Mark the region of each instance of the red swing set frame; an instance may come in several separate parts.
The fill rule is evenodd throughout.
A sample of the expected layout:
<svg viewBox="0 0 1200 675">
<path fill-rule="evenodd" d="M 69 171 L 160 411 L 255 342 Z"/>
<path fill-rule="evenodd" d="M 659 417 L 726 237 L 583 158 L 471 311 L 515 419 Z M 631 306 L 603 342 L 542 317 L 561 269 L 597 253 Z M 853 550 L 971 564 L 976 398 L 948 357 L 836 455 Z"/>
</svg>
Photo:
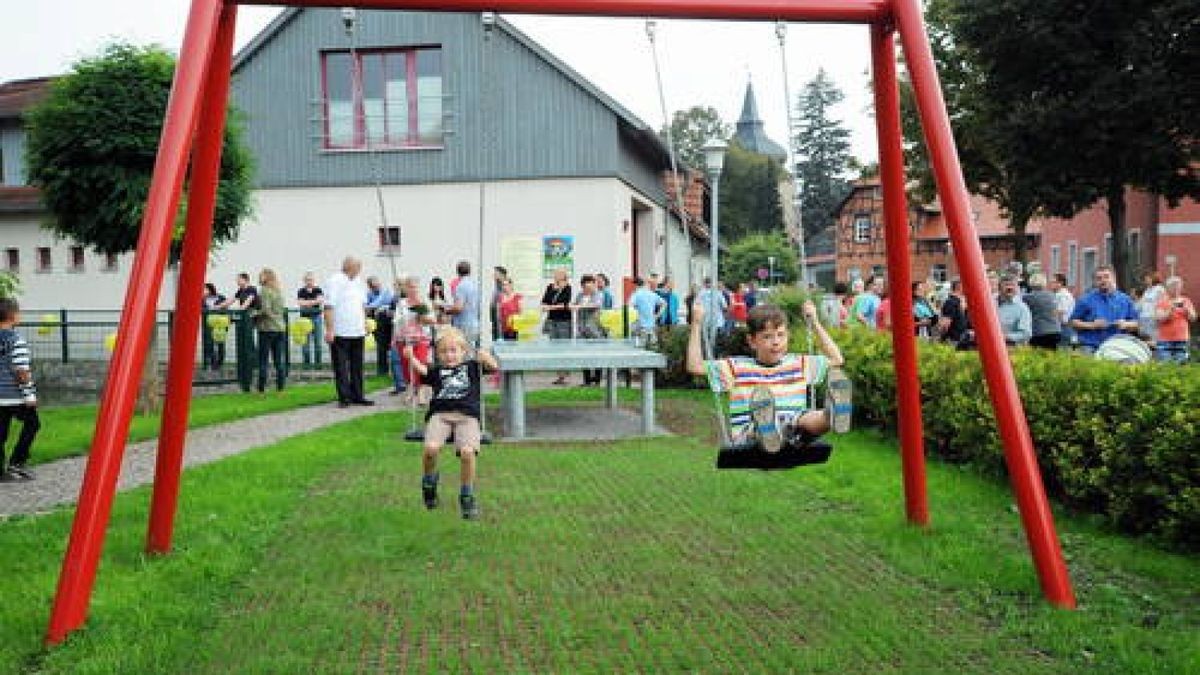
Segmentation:
<svg viewBox="0 0 1200 675">
<path fill-rule="evenodd" d="M 907 289 L 911 282 L 903 157 L 894 43 L 897 32 L 902 42 L 953 248 L 975 320 L 979 350 L 1020 515 L 1044 596 L 1057 607 L 1074 608 L 1075 599 L 1040 475 L 1028 426 L 986 281 L 981 247 L 971 224 L 968 197 L 918 0 L 349 0 L 293 0 L 281 3 L 265 0 L 192 0 L 113 356 L 46 637 L 47 644 L 59 644 L 86 619 L 151 330 L 180 195 L 190 156 L 191 176 L 175 317 L 147 540 L 148 553 L 169 553 L 178 497 L 202 295 L 209 252 L 238 3 L 416 10 L 809 22 L 869 23 L 890 288 Z M 895 293 L 893 339 L 906 512 L 910 523 L 928 526 L 920 394 L 911 295 Z"/>
</svg>

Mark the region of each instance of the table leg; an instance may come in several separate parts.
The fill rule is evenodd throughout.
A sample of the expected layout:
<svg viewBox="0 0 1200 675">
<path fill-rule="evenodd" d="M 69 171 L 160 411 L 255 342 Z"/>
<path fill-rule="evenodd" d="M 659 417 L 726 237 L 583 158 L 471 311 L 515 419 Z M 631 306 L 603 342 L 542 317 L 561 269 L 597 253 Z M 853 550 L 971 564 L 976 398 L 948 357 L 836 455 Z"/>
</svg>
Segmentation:
<svg viewBox="0 0 1200 675">
<path fill-rule="evenodd" d="M 617 406 L 617 399 L 616 378 L 614 369 L 609 368 L 605 370 L 606 394 L 606 407 L 614 410 Z"/>
<path fill-rule="evenodd" d="M 525 424 L 525 406 L 524 371 L 514 371 L 505 373 L 506 386 L 505 413 L 508 435 L 515 439 L 523 439 L 526 433 Z"/>
<path fill-rule="evenodd" d="M 654 412 L 655 408 L 654 389 L 654 382 L 655 370 L 647 368 L 641 370 L 642 404 L 642 433 L 645 435 L 652 435 L 655 431 L 655 427 Z"/>
</svg>

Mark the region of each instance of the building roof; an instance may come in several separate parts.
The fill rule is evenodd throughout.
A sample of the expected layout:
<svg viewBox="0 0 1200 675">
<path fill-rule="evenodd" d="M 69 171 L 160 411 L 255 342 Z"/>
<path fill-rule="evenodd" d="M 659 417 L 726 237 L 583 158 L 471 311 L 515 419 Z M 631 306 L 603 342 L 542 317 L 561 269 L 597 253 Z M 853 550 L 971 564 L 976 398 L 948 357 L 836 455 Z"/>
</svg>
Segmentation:
<svg viewBox="0 0 1200 675">
<path fill-rule="evenodd" d="M 7 82 L 0 84 L 0 119 L 20 118 L 29 108 L 45 99 L 48 95 L 51 83 L 56 78 L 50 77 L 40 77 Z"/>
<path fill-rule="evenodd" d="M 601 90 L 564 62 L 503 18 L 497 15 L 495 26 L 557 70 L 564 76 L 596 99 L 617 117 L 624 134 L 650 153 L 652 159 L 662 168 L 669 165 L 668 149 L 657 132 L 610 96 Z M 244 63 L 248 61 L 281 30 L 307 8 L 301 7 L 290 7 L 281 12 L 277 17 L 234 55 L 232 70 L 236 72 Z"/>
<path fill-rule="evenodd" d="M 786 161 L 787 155 L 785 148 L 772 140 L 766 135 L 762 120 L 759 115 L 753 90 L 752 83 L 748 81 L 746 89 L 741 115 L 737 123 L 734 138 L 741 147 L 751 152 Z"/>
</svg>

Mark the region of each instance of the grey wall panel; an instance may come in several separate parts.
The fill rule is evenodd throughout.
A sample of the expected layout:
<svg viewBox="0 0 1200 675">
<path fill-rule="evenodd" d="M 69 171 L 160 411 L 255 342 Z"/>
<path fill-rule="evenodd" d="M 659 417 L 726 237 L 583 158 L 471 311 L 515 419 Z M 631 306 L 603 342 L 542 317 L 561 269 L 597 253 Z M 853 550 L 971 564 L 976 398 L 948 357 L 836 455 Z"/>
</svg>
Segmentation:
<svg viewBox="0 0 1200 675">
<path fill-rule="evenodd" d="M 621 175 L 635 185 L 653 185 L 633 153 L 622 153 L 618 118 L 610 108 L 499 27 L 485 45 L 479 14 L 359 11 L 359 30 L 356 45 L 361 48 L 440 44 L 443 50 L 443 82 L 446 135 L 443 149 L 372 152 L 338 152 L 321 150 L 320 52 L 350 46 L 337 10 L 301 10 L 235 72 L 233 95 L 235 105 L 243 111 L 249 143 L 258 160 L 257 182 L 264 187 L 370 184 L 379 175 L 384 183 L 452 182 L 477 179 L 483 174 L 498 178 L 523 178 Z"/>
</svg>

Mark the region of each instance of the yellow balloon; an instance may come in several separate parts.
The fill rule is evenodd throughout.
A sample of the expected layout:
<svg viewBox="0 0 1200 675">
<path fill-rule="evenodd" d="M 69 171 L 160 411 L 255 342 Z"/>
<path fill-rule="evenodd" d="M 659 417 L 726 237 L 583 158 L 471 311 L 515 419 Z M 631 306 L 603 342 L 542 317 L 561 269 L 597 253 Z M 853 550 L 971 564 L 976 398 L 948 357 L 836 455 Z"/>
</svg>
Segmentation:
<svg viewBox="0 0 1200 675">
<path fill-rule="evenodd" d="M 103 340 L 103 344 L 106 351 L 112 353 L 115 349 L 117 338 L 117 333 L 113 332 L 105 336 Z"/>
<path fill-rule="evenodd" d="M 228 315 L 220 314 L 211 314 L 206 318 L 206 323 L 210 329 L 227 328 L 230 324 L 230 320 Z"/>
<path fill-rule="evenodd" d="M 227 329 L 223 328 L 214 328 L 211 332 L 212 339 L 216 342 L 224 342 L 227 337 Z"/>
<path fill-rule="evenodd" d="M 365 339 L 364 344 L 364 350 L 369 351 L 374 350 L 376 346 L 376 342 L 373 334 L 368 334 Z"/>
<path fill-rule="evenodd" d="M 312 332 L 314 325 L 311 319 L 306 317 L 300 317 L 291 324 L 293 331 L 306 335 Z"/>
<path fill-rule="evenodd" d="M 376 329 L 377 325 L 376 320 L 372 318 L 366 318 L 366 329 L 368 333 L 374 333 Z"/>
<path fill-rule="evenodd" d="M 41 316 L 39 321 L 42 325 L 37 328 L 37 333 L 43 336 L 50 335 L 55 327 L 60 325 L 59 315 L 47 313 Z"/>
</svg>

